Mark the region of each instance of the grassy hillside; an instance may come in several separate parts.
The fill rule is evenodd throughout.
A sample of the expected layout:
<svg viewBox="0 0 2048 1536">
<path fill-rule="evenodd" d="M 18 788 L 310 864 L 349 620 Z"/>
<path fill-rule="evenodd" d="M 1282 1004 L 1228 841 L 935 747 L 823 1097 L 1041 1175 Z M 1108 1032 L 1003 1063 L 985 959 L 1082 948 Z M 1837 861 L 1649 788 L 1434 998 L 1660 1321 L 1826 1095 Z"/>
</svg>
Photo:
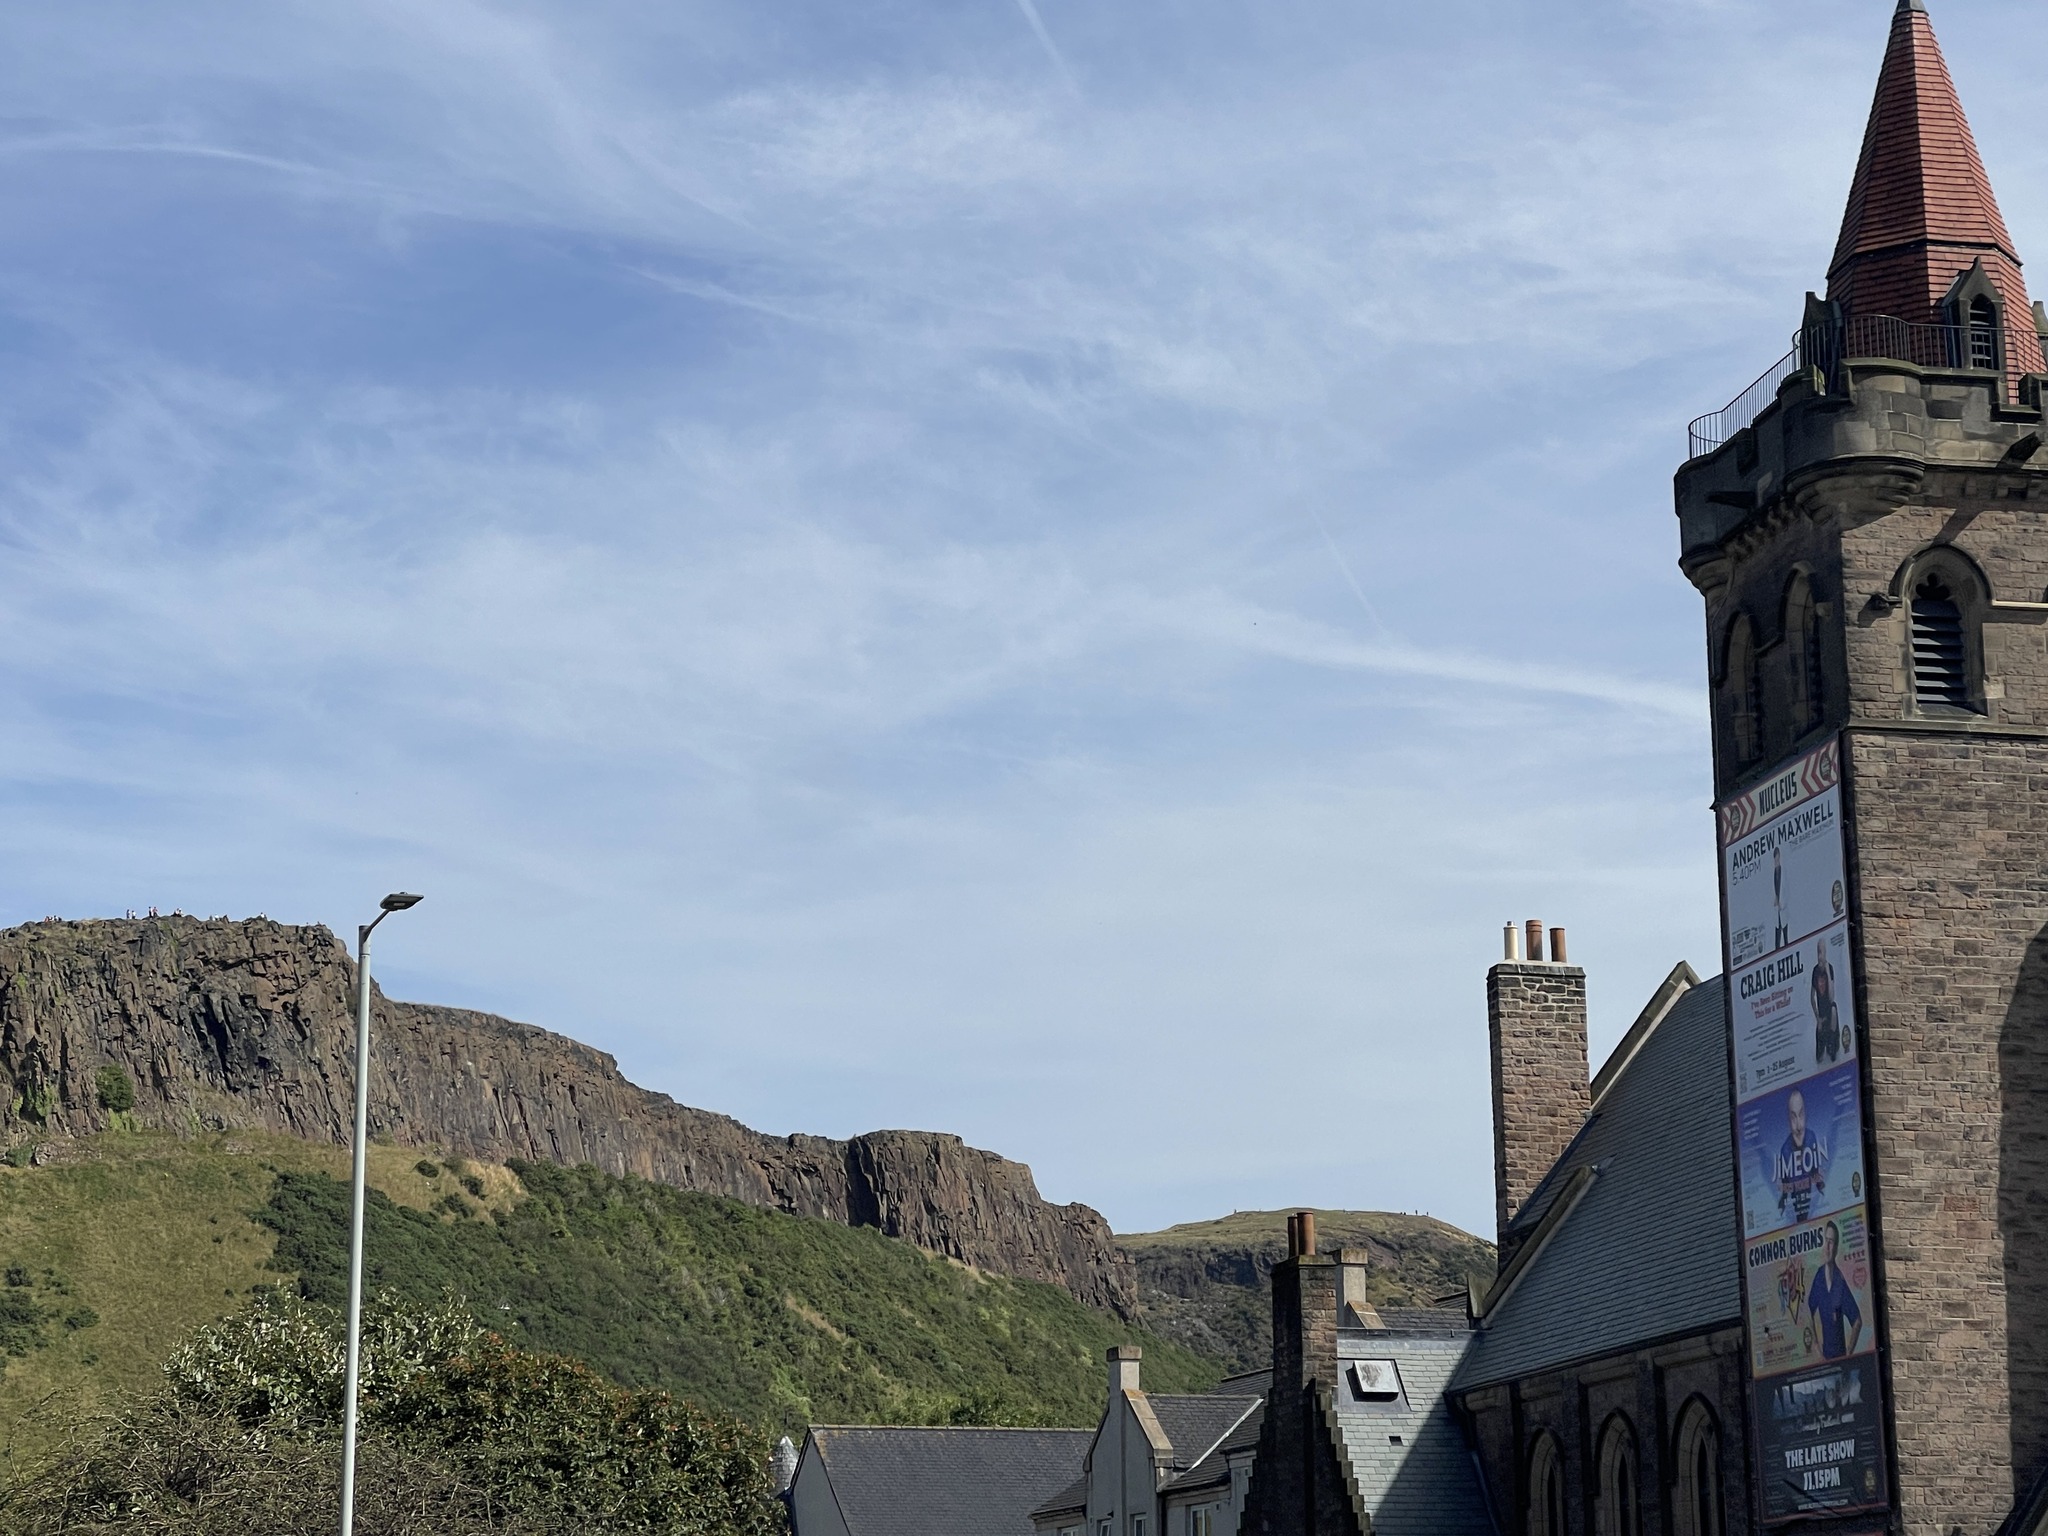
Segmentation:
<svg viewBox="0 0 2048 1536">
<path fill-rule="evenodd" d="M 1155 1233 L 1118 1236 L 1118 1242 L 1137 1267 L 1144 1325 L 1150 1330 L 1203 1355 L 1228 1361 L 1232 1370 L 1259 1369 L 1269 1364 L 1271 1345 L 1270 1268 L 1284 1256 L 1288 1211 L 1242 1212 L 1217 1220 L 1186 1224 Z M 1469 1276 L 1490 1282 L 1496 1267 L 1492 1245 L 1431 1217 L 1334 1210 L 1317 1212 L 1317 1247 L 1326 1252 L 1342 1246 L 1366 1248 L 1372 1255 L 1367 1292 L 1377 1306 L 1422 1306 L 1463 1293 Z"/>
<path fill-rule="evenodd" d="M 372 1148 L 368 1280 L 424 1300 L 452 1290 L 520 1345 L 577 1354 L 623 1383 L 661 1387 L 774 1427 L 939 1416 L 953 1410 L 1090 1423 L 1099 1410 L 1102 1350 L 1138 1335 L 1052 1286 L 979 1274 L 879 1235 L 582 1169 L 445 1164 L 414 1149 Z M 180 1334 L 242 1305 L 257 1286 L 298 1283 L 314 1299 L 340 1301 L 345 1274 L 346 1154 L 294 1140 L 244 1135 L 187 1140 L 110 1133 L 61 1148 L 62 1164 L 0 1172 L 0 1440 L 29 1449 L 55 1406 L 77 1407 L 145 1382 Z M 1191 1351 L 1147 1338 L 1148 1377 L 1163 1389 L 1199 1387 L 1221 1372 Z"/>
</svg>

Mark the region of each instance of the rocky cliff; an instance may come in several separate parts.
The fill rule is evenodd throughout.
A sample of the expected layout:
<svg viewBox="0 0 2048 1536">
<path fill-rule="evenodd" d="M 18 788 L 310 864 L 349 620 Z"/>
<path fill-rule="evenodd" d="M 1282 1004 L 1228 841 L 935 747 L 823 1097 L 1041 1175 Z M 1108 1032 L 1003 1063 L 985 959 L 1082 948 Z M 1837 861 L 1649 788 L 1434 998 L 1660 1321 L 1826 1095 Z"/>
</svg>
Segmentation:
<svg viewBox="0 0 2048 1536">
<path fill-rule="evenodd" d="M 609 1055 L 535 1027 L 472 1011 L 390 1001 L 373 996 L 372 1135 L 494 1161 L 512 1156 L 597 1167 L 880 1231 L 986 1270 L 1059 1283 L 1081 1300 L 1130 1318 L 1136 1309 L 1133 1275 L 1100 1214 L 1083 1205 L 1051 1206 L 1039 1196 L 1029 1169 L 941 1134 L 887 1130 L 843 1141 L 804 1136 L 774 1138 L 631 1084 Z M 47 921 L 0 932 L 0 1141 L 12 1143 L 108 1129 L 118 1112 L 137 1126 L 179 1132 L 262 1127 L 338 1144 L 348 1141 L 353 1091 L 353 961 L 327 928 L 174 917 L 113 921 Z M 135 1088 L 132 1110 L 107 1108 L 100 1075 L 109 1066 L 125 1072 Z"/>
<path fill-rule="evenodd" d="M 1119 1236 L 1119 1246 L 1135 1266 L 1142 1322 L 1151 1330 L 1239 1370 L 1263 1369 L 1271 1360 L 1271 1271 L 1285 1256 L 1286 1211 L 1240 1212 L 1228 1218 L 1187 1224 L 1156 1233 Z M 1364 1249 L 1370 1256 L 1366 1295 L 1377 1306 L 1402 1308 L 1453 1302 L 1462 1297 L 1470 1280 L 1490 1282 L 1496 1270 L 1492 1245 L 1434 1218 L 1394 1213 L 1325 1210 L 1317 1212 L 1318 1246 L 1326 1253 L 1341 1248 Z"/>
</svg>

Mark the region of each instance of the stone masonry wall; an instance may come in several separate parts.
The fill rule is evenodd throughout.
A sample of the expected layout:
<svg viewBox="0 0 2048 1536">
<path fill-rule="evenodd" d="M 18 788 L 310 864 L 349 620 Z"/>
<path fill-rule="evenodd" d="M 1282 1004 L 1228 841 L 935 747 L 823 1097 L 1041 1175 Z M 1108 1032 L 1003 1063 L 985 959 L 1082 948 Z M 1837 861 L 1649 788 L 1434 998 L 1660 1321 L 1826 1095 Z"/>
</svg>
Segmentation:
<svg viewBox="0 0 2048 1536">
<path fill-rule="evenodd" d="M 1136 1284 L 1103 1218 L 1089 1207 L 1044 1202 L 1028 1168 L 936 1133 L 888 1130 L 841 1141 L 809 1136 L 773 1137 L 631 1084 L 608 1054 L 534 1027 L 470 1011 L 394 1002 L 373 991 L 372 1135 L 474 1157 L 579 1163 L 808 1216 L 871 1227 L 982 1269 L 1062 1284 L 1081 1300 L 1132 1317 Z M 134 1124 L 177 1133 L 252 1127 L 345 1145 L 352 1117 L 354 964 L 325 928 L 179 918 L 35 923 L 0 933 L 0 1143 L 106 1130 L 111 1116 L 98 1102 L 95 1077 L 104 1066 L 125 1070 L 137 1089 Z"/>
<path fill-rule="evenodd" d="M 1490 1499 L 1509 1534 L 1528 1530 L 1528 1473 L 1539 1436 L 1550 1435 L 1560 1450 L 1567 1531 L 1593 1531 L 1599 1524 L 1594 1507 L 1599 1439 L 1617 1413 L 1627 1419 L 1637 1447 L 1641 1504 L 1631 1527 L 1646 1536 L 1689 1536 L 1688 1525 L 1673 1506 L 1678 1484 L 1677 1442 L 1683 1415 L 1695 1399 L 1709 1406 L 1716 1426 L 1724 1524 L 1729 1532 L 1751 1528 L 1745 1433 L 1747 1387 L 1742 1329 L 1734 1328 L 1675 1340 L 1464 1394 L 1459 1405 L 1472 1430 Z"/>
<path fill-rule="evenodd" d="M 1847 736 L 1871 1097 L 1903 1516 L 1912 1536 L 1990 1532 L 2048 1460 L 2048 742 L 1955 739 L 1852 732 Z"/>
<path fill-rule="evenodd" d="M 1487 986 L 1493 1107 L 1497 1225 L 1502 1241 L 1501 1264 L 1509 1261 L 1505 1236 L 1509 1223 L 1582 1126 L 1590 1106 L 1585 972 L 1577 967 L 1536 963 L 1502 963 L 1489 971 Z"/>
<path fill-rule="evenodd" d="M 1684 565 L 1706 599 L 1710 659 L 1741 612 L 1760 634 L 1766 748 L 1763 767 L 1806 741 L 1784 715 L 1793 656 L 1784 641 L 1784 596 L 1795 573 L 1805 572 L 1823 604 L 1828 729 L 1842 729 L 1856 975 L 1865 1024 L 1875 1202 L 1902 1531 L 1908 1536 L 1990 1536 L 2048 1461 L 2048 830 L 2048 476 L 2037 464 L 2041 413 L 1998 403 L 1993 382 L 1886 367 L 1858 367 L 1850 393 L 1821 397 L 1797 383 L 1755 430 L 1755 453 L 1725 452 L 1680 472 Z M 1971 626 L 1981 714 L 1922 709 L 1911 696 L 1909 598 L 1924 561 L 1943 568 Z M 1735 788 L 1723 742 L 1721 791 Z"/>
</svg>

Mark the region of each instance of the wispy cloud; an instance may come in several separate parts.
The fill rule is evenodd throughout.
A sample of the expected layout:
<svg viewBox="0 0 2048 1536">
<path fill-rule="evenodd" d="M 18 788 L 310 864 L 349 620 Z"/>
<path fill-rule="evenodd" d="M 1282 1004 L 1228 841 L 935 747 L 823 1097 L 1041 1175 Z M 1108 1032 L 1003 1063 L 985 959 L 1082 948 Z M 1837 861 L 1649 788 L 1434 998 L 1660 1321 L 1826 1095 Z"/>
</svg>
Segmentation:
<svg viewBox="0 0 2048 1536">
<path fill-rule="evenodd" d="M 1602 1 L 1568 12 L 1459 0 L 1431 8 L 1115 6 L 1010 7 L 486 4 L 17 8 L 0 20 L 0 463 L 1 906 L 14 917 L 159 904 L 349 921 L 361 894 L 416 882 L 434 894 L 390 959 L 401 987 L 518 1012 L 598 1041 L 656 1086 L 781 1130 L 939 1123 L 1035 1163 L 1048 1187 L 1135 1226 L 1290 1200 L 1425 1207 L 1480 1225 L 1490 1209 L 1479 970 L 1507 916 L 1566 920 L 1594 970 L 1597 1048 L 1681 954 L 1710 965 L 1715 920 L 1695 596 L 1674 569 L 1668 477 L 1682 424 L 1773 357 L 1826 256 L 1882 36 L 1851 0 Z M 1329 1098 L 1288 1156 L 1248 1159 L 1210 1134 L 1210 1112 L 1254 1124 L 1309 1059 Z M 1958 74 L 1997 86 L 2048 17 L 2000 0 L 1944 32 Z M 1977 124 L 2023 241 L 2041 161 L 2023 117 Z M 1119 1062 L 1151 1085 L 1099 1146 Z"/>
<path fill-rule="evenodd" d="M 1047 29 L 1034 0 L 1016 0 L 1019 8 L 1035 36 L 1068 89 L 1078 96 L 1079 92 L 1078 82 Z"/>
</svg>

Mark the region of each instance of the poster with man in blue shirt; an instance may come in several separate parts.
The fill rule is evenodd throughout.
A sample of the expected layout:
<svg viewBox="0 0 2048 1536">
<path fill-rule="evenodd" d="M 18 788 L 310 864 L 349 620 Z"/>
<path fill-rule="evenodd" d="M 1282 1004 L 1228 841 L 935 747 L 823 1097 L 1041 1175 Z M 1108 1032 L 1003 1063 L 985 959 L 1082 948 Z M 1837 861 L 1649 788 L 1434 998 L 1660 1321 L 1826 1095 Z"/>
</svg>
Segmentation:
<svg viewBox="0 0 2048 1536">
<path fill-rule="evenodd" d="M 1823 1260 L 1816 1273 L 1808 1298 L 1808 1311 L 1821 1332 L 1821 1353 L 1827 1360 L 1839 1360 L 1854 1352 L 1861 1336 L 1863 1318 L 1850 1283 L 1840 1270 L 1838 1260 L 1841 1238 L 1838 1224 L 1831 1220 L 1827 1225 Z"/>
</svg>

